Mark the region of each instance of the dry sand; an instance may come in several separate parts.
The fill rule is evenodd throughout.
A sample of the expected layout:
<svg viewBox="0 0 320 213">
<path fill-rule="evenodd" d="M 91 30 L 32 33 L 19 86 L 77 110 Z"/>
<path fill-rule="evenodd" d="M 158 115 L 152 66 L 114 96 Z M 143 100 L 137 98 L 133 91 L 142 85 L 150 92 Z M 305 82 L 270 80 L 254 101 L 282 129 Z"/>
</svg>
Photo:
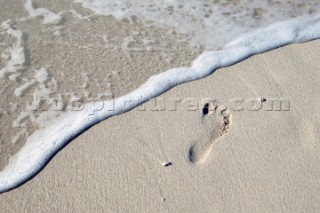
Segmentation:
<svg viewBox="0 0 320 213">
<path fill-rule="evenodd" d="M 219 107 L 214 111 L 206 111 L 202 107 L 195 111 L 186 110 L 186 103 L 178 104 L 176 111 L 170 111 L 171 106 L 166 106 L 164 111 L 152 111 L 154 103 L 150 101 L 145 106 L 145 111 L 135 109 L 125 114 L 111 118 L 93 127 L 81 135 L 60 152 L 56 156 L 39 174 L 21 187 L 1 195 L 0 205 L 3 212 L 149 212 L 320 212 L 320 170 L 319 121 L 320 117 L 319 98 L 320 64 L 318 52 L 320 44 L 318 40 L 303 44 L 291 45 L 260 55 L 252 57 L 231 67 L 218 70 L 212 75 L 204 79 L 178 86 L 159 97 L 166 100 L 191 98 L 195 99 L 210 98 L 215 99 Z M 257 98 L 263 99 L 263 108 L 257 111 L 251 111 L 250 105 L 243 102 L 244 110 L 238 111 L 228 103 L 235 98 L 250 100 Z M 267 104 L 273 98 L 281 98 L 290 101 L 290 109 L 285 107 L 280 111 L 268 109 Z M 171 165 L 163 166 L 164 162 L 171 162 Z M 220 107 L 226 105 L 226 110 Z"/>
</svg>

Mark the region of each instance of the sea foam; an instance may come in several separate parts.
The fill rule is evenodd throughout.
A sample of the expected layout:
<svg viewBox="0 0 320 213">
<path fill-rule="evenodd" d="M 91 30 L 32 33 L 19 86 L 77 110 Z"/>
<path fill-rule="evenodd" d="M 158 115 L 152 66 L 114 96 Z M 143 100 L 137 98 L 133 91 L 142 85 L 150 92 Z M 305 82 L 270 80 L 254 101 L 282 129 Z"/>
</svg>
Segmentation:
<svg viewBox="0 0 320 213">
<path fill-rule="evenodd" d="M 284 21 L 290 18 L 309 14 L 319 12 L 320 4 L 319 0 L 285 0 L 281 1 L 249 0 L 187 0 L 189 1 L 181 0 L 134 0 L 110 0 L 106 1 L 102 0 L 74 0 L 81 3 L 83 7 L 90 9 L 98 14 L 105 15 L 111 15 L 118 19 L 127 19 L 131 20 L 135 17 L 146 20 L 145 24 L 154 25 L 160 27 L 169 28 L 188 37 L 192 44 L 204 46 L 208 50 L 215 50 L 222 47 L 242 34 L 275 22 Z"/>
<path fill-rule="evenodd" d="M 22 45 L 22 37 L 23 33 L 21 31 L 13 29 L 9 24 L 11 20 L 9 19 L 1 24 L 1 27 L 5 30 L 7 34 L 12 36 L 16 38 L 18 42 L 8 49 L 10 53 L 10 59 L 7 63 L 5 67 L 3 67 L 0 71 L 0 78 L 2 78 L 8 75 L 10 80 L 15 80 L 18 75 L 20 75 L 20 72 L 24 70 L 25 56 L 24 49 Z"/>
<path fill-rule="evenodd" d="M 44 19 L 43 23 L 46 24 L 59 24 L 62 19 L 62 18 L 60 15 L 50 11 L 48 9 L 44 8 L 34 8 L 31 0 L 27 0 L 25 4 L 24 5 L 25 8 L 28 12 L 31 17 L 43 16 Z"/>
<path fill-rule="evenodd" d="M 64 115 L 57 118 L 54 123 L 46 128 L 39 130 L 29 137 L 25 145 L 18 153 L 11 157 L 8 165 L 4 170 L 0 172 L 0 192 L 8 191 L 22 184 L 27 181 L 39 172 L 54 155 L 70 141 L 88 128 L 101 121 L 118 114 L 124 113 L 180 84 L 202 78 L 209 75 L 219 68 L 232 65 L 249 57 L 272 49 L 292 43 L 306 42 L 315 39 L 320 38 L 320 15 L 315 16 L 301 17 L 275 24 L 269 26 L 244 35 L 225 46 L 222 50 L 216 51 L 209 51 L 202 54 L 193 62 L 191 67 L 175 68 L 151 77 L 148 81 L 132 92 L 126 95 L 111 101 L 104 102 L 104 108 L 97 110 L 95 106 L 100 104 L 87 103 L 81 111 L 68 111 Z"/>
</svg>

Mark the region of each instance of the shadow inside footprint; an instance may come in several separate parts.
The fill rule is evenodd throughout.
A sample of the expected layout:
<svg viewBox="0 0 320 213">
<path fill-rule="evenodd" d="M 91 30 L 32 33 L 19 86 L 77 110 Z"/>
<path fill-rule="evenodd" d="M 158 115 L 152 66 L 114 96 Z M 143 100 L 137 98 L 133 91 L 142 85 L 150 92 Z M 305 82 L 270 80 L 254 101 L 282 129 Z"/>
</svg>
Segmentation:
<svg viewBox="0 0 320 213">
<path fill-rule="evenodd" d="M 209 102 L 204 105 L 202 111 L 201 123 L 200 123 L 202 131 L 199 133 L 198 141 L 193 144 L 190 148 L 188 153 L 189 161 L 194 164 L 198 163 L 202 163 L 206 160 L 210 153 L 213 147 L 220 138 L 227 133 L 230 127 L 231 123 L 231 115 L 229 111 L 225 108 L 217 105 L 213 102 Z"/>
<path fill-rule="evenodd" d="M 208 108 L 210 107 L 209 103 L 206 103 L 204 106 L 202 111 L 203 115 L 207 115 L 208 114 L 210 109 Z"/>
</svg>

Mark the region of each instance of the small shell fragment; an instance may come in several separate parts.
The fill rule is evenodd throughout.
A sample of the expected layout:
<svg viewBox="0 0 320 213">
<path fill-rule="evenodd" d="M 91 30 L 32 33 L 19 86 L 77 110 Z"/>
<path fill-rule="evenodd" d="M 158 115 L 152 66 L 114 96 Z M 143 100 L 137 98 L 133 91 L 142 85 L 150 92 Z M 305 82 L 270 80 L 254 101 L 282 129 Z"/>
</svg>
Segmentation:
<svg viewBox="0 0 320 213">
<path fill-rule="evenodd" d="M 164 162 L 162 165 L 165 167 L 171 166 L 173 164 L 170 162 Z"/>
</svg>

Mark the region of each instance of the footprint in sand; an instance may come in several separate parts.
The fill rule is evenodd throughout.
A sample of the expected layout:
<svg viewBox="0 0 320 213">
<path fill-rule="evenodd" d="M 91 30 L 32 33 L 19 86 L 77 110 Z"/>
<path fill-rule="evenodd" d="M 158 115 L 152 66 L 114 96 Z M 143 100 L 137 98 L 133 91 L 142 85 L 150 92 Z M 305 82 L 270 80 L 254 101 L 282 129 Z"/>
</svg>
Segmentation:
<svg viewBox="0 0 320 213">
<path fill-rule="evenodd" d="M 194 164 L 201 163 L 205 162 L 211 151 L 213 147 L 218 141 L 219 139 L 227 133 L 230 127 L 231 123 L 231 115 L 229 111 L 224 107 L 218 106 L 213 102 L 209 102 L 204 105 L 202 111 L 200 126 L 201 124 L 201 130 L 197 142 L 193 143 L 189 150 L 189 161 Z"/>
</svg>

